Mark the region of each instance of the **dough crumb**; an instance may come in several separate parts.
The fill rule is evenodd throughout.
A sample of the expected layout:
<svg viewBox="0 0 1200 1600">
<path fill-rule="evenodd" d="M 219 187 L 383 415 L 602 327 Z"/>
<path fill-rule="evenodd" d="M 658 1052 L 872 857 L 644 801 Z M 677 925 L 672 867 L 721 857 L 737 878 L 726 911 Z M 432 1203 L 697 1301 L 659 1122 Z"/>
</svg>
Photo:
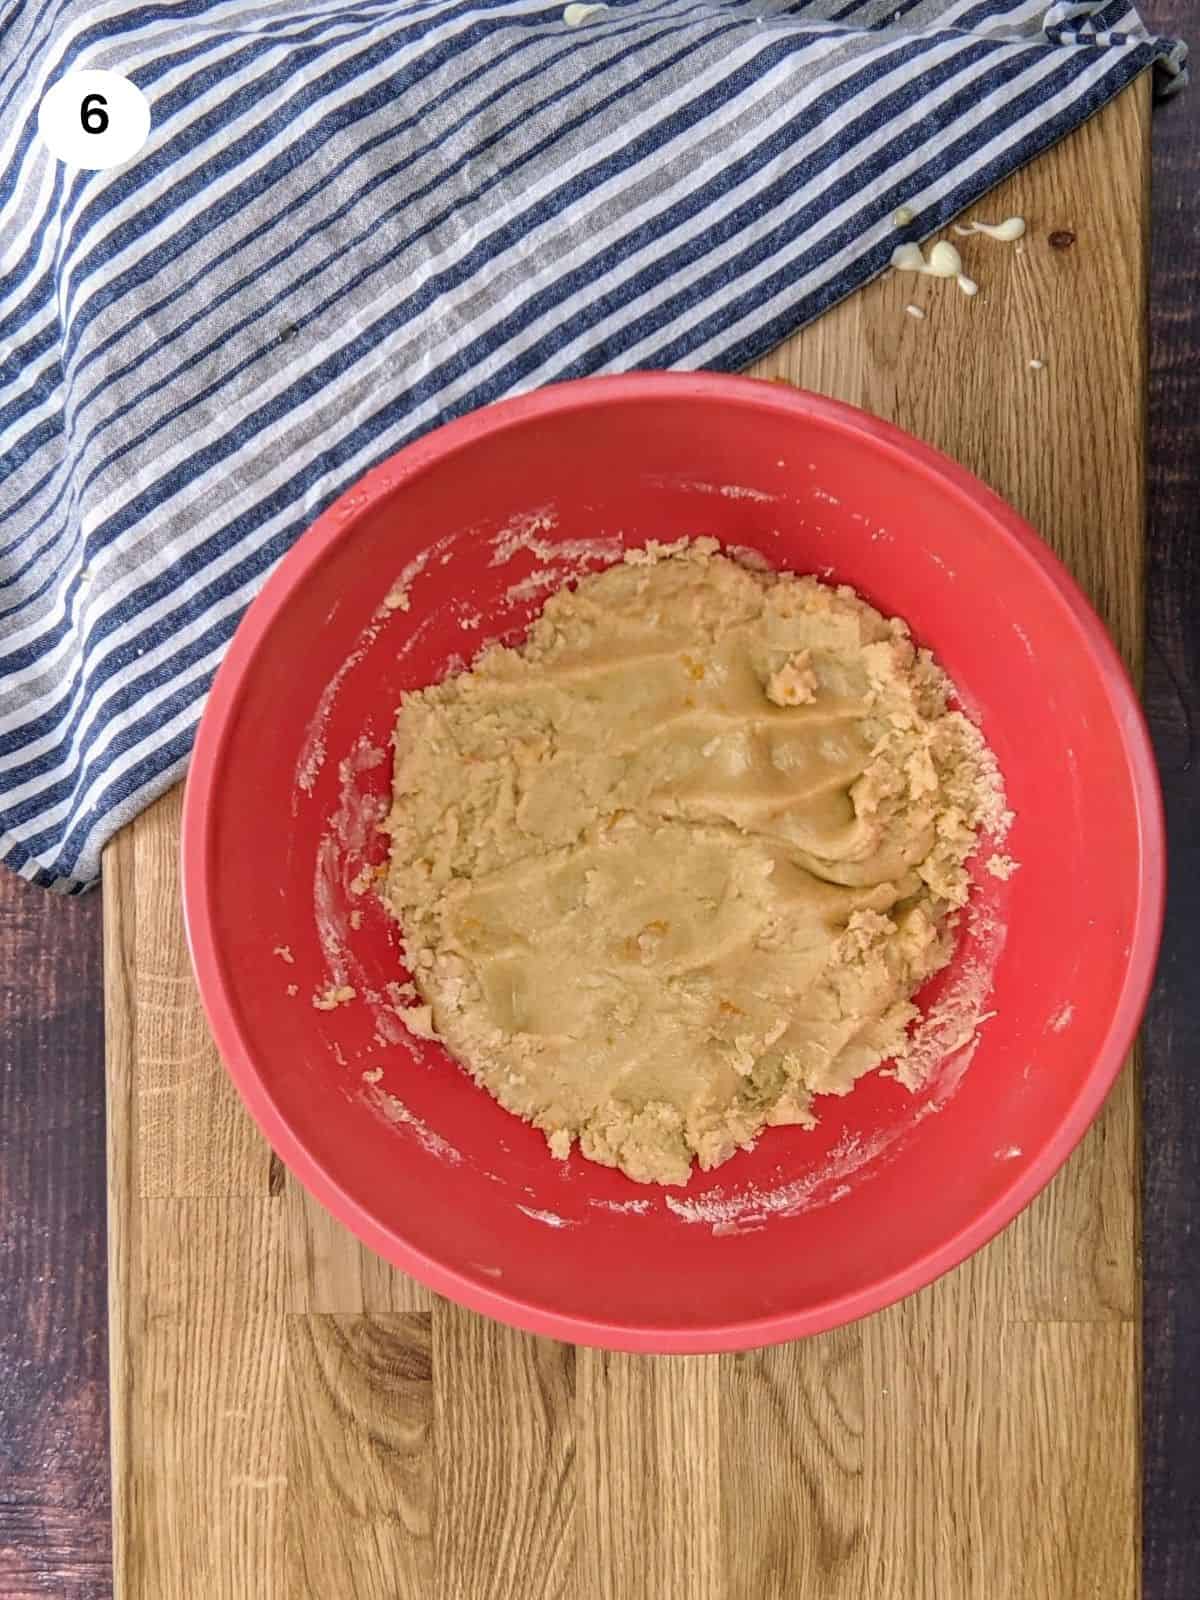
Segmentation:
<svg viewBox="0 0 1200 1600">
<path fill-rule="evenodd" d="M 361 910 L 356 908 L 349 913 L 349 925 L 352 930 L 358 931 L 362 927 L 363 919 L 363 914 Z"/>
<path fill-rule="evenodd" d="M 1008 881 L 1019 868 L 1019 863 L 1007 855 L 994 853 L 988 857 L 985 864 L 986 870 L 991 876 L 1004 881 Z"/>
<path fill-rule="evenodd" d="M 294 958 L 289 946 L 284 945 L 274 947 L 273 954 L 288 964 L 294 964 Z"/>
<path fill-rule="evenodd" d="M 331 985 L 325 990 L 314 995 L 311 1002 L 314 1008 L 324 1011 L 330 1011 L 341 1005 L 349 1002 L 355 999 L 357 991 L 352 986 L 344 985 Z"/>
<path fill-rule="evenodd" d="M 364 1070 L 361 1075 L 362 1081 L 370 1085 L 378 1084 L 382 1079 L 384 1075 L 382 1068 L 377 1067 L 370 1069 Z"/>
<path fill-rule="evenodd" d="M 433 1022 L 432 1008 L 429 1004 L 399 1008 L 398 1015 L 410 1032 L 419 1037 L 436 1041 L 439 1037 Z"/>
<path fill-rule="evenodd" d="M 795 652 L 784 665 L 769 676 L 766 687 L 767 696 L 775 704 L 781 706 L 797 706 L 815 701 L 818 689 L 818 679 L 811 663 L 811 652 L 805 649 Z"/>
<path fill-rule="evenodd" d="M 289 997 L 295 997 L 298 993 L 298 985 L 294 983 L 289 983 L 286 988 L 286 992 Z"/>
<path fill-rule="evenodd" d="M 1013 242 L 1022 238 L 1028 229 L 1025 219 L 1019 216 L 1011 216 L 998 223 L 991 224 L 981 221 L 954 225 L 954 232 L 961 236 L 980 234 L 1000 241 Z"/>
<path fill-rule="evenodd" d="M 373 865 L 367 864 L 362 866 L 358 872 L 350 881 L 348 887 L 351 894 L 360 895 L 365 893 L 387 875 L 387 864 Z"/>
</svg>

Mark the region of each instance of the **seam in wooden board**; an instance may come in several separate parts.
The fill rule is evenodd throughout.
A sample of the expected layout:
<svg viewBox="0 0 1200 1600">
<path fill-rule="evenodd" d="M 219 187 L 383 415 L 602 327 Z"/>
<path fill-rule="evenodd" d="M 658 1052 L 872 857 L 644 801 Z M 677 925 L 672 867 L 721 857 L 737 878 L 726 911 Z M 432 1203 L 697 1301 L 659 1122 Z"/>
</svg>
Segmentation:
<svg viewBox="0 0 1200 1600">
<path fill-rule="evenodd" d="M 135 838 L 131 827 L 120 834 L 104 855 L 105 880 L 111 874 L 119 887 L 103 891 L 103 971 L 105 991 L 105 1042 L 108 1178 L 108 1273 L 111 1500 L 114 1600 L 123 1600 L 124 1582 L 140 1563 L 140 1544 L 134 1510 L 135 1415 L 137 1388 L 135 1352 L 145 1344 L 132 1328 L 133 1318 L 145 1312 L 145 1293 L 131 1294 L 132 1273 L 141 1274 L 138 1192 L 139 1111 L 135 1083 L 137 1052 L 136 1008 L 134 1003 L 137 911 Z"/>
<path fill-rule="evenodd" d="M 1123 1329 L 1140 1330 L 1140 1318 L 1132 1315 L 1123 1315 L 1107 1317 L 1092 1316 L 1076 1317 L 1051 1317 L 1027 1316 L 1004 1317 L 1002 1326 L 1008 1328 L 1040 1328 L 1051 1329 L 1060 1328 Z"/>
</svg>

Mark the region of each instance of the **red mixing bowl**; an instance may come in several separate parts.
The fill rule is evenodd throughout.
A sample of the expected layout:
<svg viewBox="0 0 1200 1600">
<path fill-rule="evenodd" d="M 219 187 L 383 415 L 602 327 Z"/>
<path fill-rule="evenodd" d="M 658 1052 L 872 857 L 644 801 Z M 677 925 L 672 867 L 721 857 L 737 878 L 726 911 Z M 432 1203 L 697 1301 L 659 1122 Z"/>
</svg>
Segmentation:
<svg viewBox="0 0 1200 1600">
<path fill-rule="evenodd" d="M 218 673 L 196 743 L 184 810 L 186 922 L 200 991 L 219 1049 L 253 1117 L 293 1173 L 363 1241 L 422 1282 L 472 1308 L 544 1335 L 622 1349 L 689 1352 L 744 1348 L 818 1332 L 880 1308 L 952 1267 L 1002 1228 L 1055 1173 L 1097 1112 L 1130 1046 L 1151 978 L 1162 916 L 1164 839 L 1154 763 L 1136 698 L 1102 625 L 1048 548 L 990 491 L 940 455 L 862 412 L 779 385 L 718 376 L 643 374 L 565 384 L 481 410 L 410 445 L 335 503 L 285 557 L 247 614 Z M 822 1100 L 817 1130 L 768 1129 L 749 1152 L 675 1190 L 644 1186 L 580 1158 L 552 1160 L 543 1139 L 476 1087 L 439 1045 L 410 1036 L 394 1010 L 402 971 L 396 930 L 366 887 L 385 850 L 376 825 L 390 786 L 389 736 L 401 691 L 435 681 L 494 637 L 516 638 L 551 589 L 638 543 L 707 534 L 780 567 L 846 581 L 935 651 L 999 757 L 1016 820 L 1004 848 L 1021 866 L 1007 882 L 977 868 L 974 902 L 953 963 L 918 995 L 929 1081 L 918 1095 L 875 1073 L 845 1098 Z M 342 985 L 356 998 L 322 1010 Z"/>
</svg>

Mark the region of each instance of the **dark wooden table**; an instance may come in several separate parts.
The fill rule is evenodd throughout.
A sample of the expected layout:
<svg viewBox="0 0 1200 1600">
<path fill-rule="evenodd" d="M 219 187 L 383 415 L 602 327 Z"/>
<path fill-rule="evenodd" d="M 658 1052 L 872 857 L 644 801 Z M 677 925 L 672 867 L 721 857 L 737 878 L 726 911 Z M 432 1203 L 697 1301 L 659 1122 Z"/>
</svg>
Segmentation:
<svg viewBox="0 0 1200 1600">
<path fill-rule="evenodd" d="M 1200 1593 L 1200 970 L 1195 957 L 1200 934 L 1200 770 L 1197 741 L 1200 724 L 1200 183 L 1200 82 L 1160 109 L 1154 132 L 1149 488 L 1148 641 L 1144 698 L 1158 754 L 1167 805 L 1171 872 L 1165 941 L 1145 1030 L 1143 1189 L 1144 1325 L 1144 1600 L 1194 1600 Z M 1147 0 L 1141 12 L 1153 26 L 1192 37 L 1194 78 L 1200 11 L 1193 0 Z"/>
<path fill-rule="evenodd" d="M 101 1600 L 111 1594 L 107 1412 L 104 1101 L 99 897 L 64 903 L 0 873 L 0 1600 Z M 1172 890 L 1163 956 L 1145 1033 L 1145 1600 L 1193 1600 L 1200 1591 L 1200 980 L 1193 955 L 1200 935 L 1200 781 L 1194 756 L 1200 711 L 1200 195 L 1200 88 L 1199 84 L 1157 112 L 1154 134 L 1154 237 L 1151 296 L 1149 647 L 1145 691 L 1166 791 L 1172 852 Z M 1186 32 L 1196 18 L 1194 0 L 1143 0 L 1143 16 L 1164 31 Z"/>
</svg>

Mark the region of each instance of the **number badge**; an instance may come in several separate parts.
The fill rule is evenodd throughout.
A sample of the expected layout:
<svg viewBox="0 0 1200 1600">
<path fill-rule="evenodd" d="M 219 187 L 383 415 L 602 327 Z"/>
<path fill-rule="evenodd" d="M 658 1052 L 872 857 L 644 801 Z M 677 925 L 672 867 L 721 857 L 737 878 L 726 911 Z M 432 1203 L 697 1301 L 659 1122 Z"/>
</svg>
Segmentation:
<svg viewBox="0 0 1200 1600">
<path fill-rule="evenodd" d="M 130 160 L 144 146 L 152 124 L 149 100 L 135 84 L 117 72 L 98 69 L 83 69 L 69 72 L 46 93 L 38 108 L 38 128 L 42 139 L 53 155 L 71 167 L 100 171 L 118 166 Z"/>
</svg>

